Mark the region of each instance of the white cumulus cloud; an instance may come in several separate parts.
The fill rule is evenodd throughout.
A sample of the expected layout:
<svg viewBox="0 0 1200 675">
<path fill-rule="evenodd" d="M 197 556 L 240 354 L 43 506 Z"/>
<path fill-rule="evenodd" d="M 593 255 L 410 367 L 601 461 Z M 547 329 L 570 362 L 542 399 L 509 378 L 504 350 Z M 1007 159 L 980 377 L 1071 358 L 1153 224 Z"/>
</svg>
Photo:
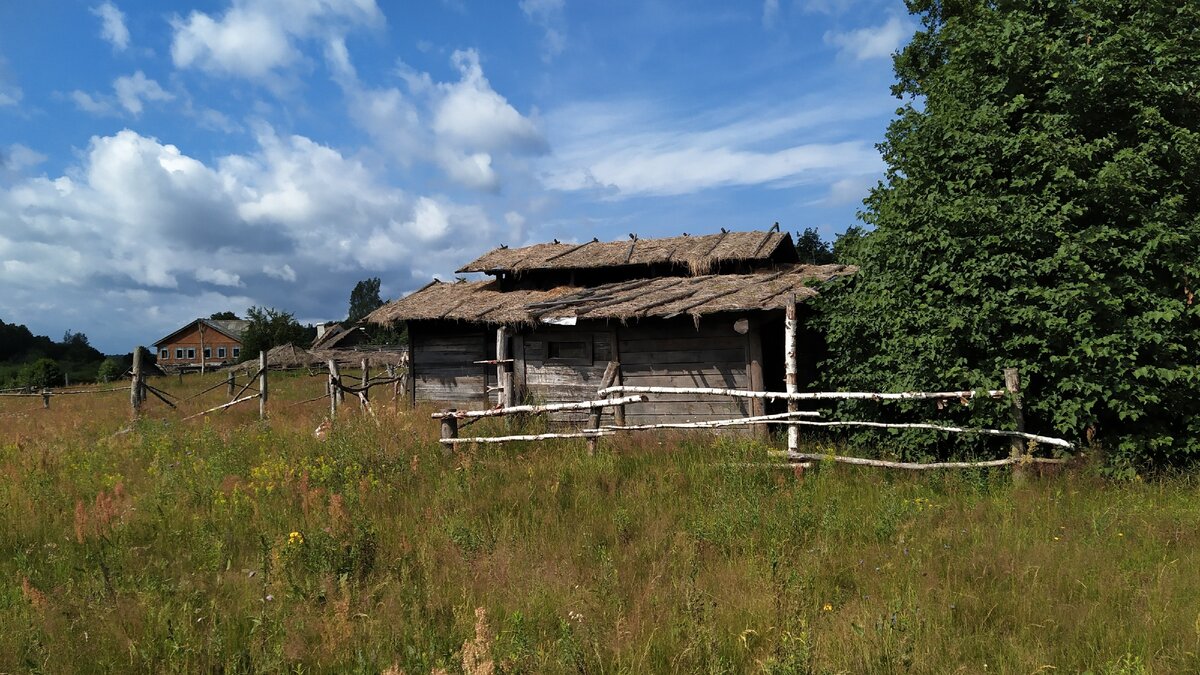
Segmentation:
<svg viewBox="0 0 1200 675">
<path fill-rule="evenodd" d="M 130 40 L 130 34 L 125 22 L 125 15 L 114 3 L 107 1 L 98 6 L 91 8 L 90 12 L 101 19 L 101 37 L 110 43 L 115 50 L 122 51 L 128 48 Z"/>
<path fill-rule="evenodd" d="M 132 75 L 119 77 L 114 82 L 114 90 L 119 104 L 126 110 L 135 116 L 140 115 L 143 109 L 143 101 L 171 101 L 175 96 L 166 91 L 154 80 L 146 77 L 143 72 L 139 70 Z"/>
<path fill-rule="evenodd" d="M 97 309 L 83 322 L 103 330 L 107 322 L 139 315 L 138 329 L 164 334 L 178 323 L 195 316 L 202 296 L 211 310 L 241 310 L 250 303 L 284 308 L 302 316 L 322 316 L 343 305 L 346 291 L 369 272 L 387 274 L 389 285 L 400 291 L 413 288 L 433 274 L 446 273 L 490 243 L 495 229 L 483 209 L 437 195 L 412 196 L 386 183 L 358 159 L 299 135 L 280 135 L 267 125 L 258 127 L 255 150 L 203 162 L 175 146 L 130 130 L 92 138 L 77 164 L 58 177 L 18 178 L 0 189 L 0 288 L 0 312 L 35 320 L 47 310 L 43 299 L 49 294 L 59 299 L 56 306 Z M 115 323 L 107 329 L 115 335 L 131 329 Z"/>
<path fill-rule="evenodd" d="M 382 24 L 383 16 L 373 0 L 236 0 L 233 5 L 218 17 L 194 10 L 186 19 L 177 16 L 170 21 L 174 32 L 171 49 L 173 63 L 180 68 L 198 68 L 210 73 L 262 80 L 301 59 L 302 54 L 296 43 L 303 40 L 339 34 L 354 27 Z"/>
</svg>

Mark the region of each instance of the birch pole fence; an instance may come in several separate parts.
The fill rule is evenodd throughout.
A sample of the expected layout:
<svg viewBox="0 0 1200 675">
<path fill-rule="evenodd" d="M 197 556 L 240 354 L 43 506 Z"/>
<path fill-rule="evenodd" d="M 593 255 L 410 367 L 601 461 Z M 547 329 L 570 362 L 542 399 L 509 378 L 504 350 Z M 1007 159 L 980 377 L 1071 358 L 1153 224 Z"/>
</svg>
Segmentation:
<svg viewBox="0 0 1200 675">
<path fill-rule="evenodd" d="M 785 365 L 785 390 L 790 396 L 798 393 L 798 374 L 797 341 L 798 322 L 796 312 L 796 298 L 794 293 L 790 296 L 785 309 L 784 333 Z M 799 451 L 799 429 L 790 425 L 787 429 L 787 449 L 789 453 L 795 453 Z M 787 412 L 798 412 L 798 402 L 792 398 L 787 399 Z"/>
</svg>

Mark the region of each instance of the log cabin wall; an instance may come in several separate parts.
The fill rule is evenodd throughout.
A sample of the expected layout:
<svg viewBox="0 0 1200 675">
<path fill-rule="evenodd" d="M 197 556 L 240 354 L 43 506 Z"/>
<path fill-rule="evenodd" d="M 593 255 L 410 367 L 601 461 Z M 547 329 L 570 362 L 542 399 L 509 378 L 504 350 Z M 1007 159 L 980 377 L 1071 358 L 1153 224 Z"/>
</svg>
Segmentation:
<svg viewBox="0 0 1200 675">
<path fill-rule="evenodd" d="M 416 400 L 485 405 L 487 401 L 486 388 L 495 384 L 495 367 L 478 364 L 472 362 L 494 358 L 495 332 L 482 326 L 455 322 L 409 322 L 413 395 Z"/>
<path fill-rule="evenodd" d="M 760 339 L 752 321 L 743 321 L 741 334 L 735 329 L 736 317 L 705 317 L 698 330 L 690 318 L 675 320 L 648 319 L 638 324 L 624 326 L 594 321 L 576 326 L 542 326 L 523 332 L 515 340 L 515 377 L 526 399 L 546 404 L 593 399 L 610 359 L 620 361 L 620 383 L 638 386 L 690 386 L 732 388 L 753 388 L 750 370 L 751 341 Z M 652 401 L 626 407 L 627 424 L 680 422 L 730 418 L 751 414 L 751 405 L 748 401 L 691 395 L 654 395 Z M 587 412 L 569 412 L 550 418 L 557 422 L 579 423 L 586 419 Z M 612 411 L 606 409 L 601 424 L 611 424 Z"/>
</svg>

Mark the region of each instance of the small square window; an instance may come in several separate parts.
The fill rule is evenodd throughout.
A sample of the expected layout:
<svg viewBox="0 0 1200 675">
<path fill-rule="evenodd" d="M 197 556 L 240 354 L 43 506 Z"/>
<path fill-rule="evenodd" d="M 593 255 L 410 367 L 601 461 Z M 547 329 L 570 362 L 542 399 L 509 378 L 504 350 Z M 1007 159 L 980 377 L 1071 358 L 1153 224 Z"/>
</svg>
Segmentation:
<svg viewBox="0 0 1200 675">
<path fill-rule="evenodd" d="M 211 348 L 209 347 L 205 347 L 204 350 L 204 358 L 209 359 L 207 358 L 211 358 Z"/>
<path fill-rule="evenodd" d="M 180 359 L 184 358 L 184 349 L 182 348 L 176 348 L 175 353 L 175 357 L 176 359 Z"/>
<path fill-rule="evenodd" d="M 168 359 L 169 357 L 169 350 L 165 348 L 164 348 L 160 350 L 160 358 L 164 359 Z"/>
<path fill-rule="evenodd" d="M 195 359 L 196 353 L 195 348 L 188 348 L 187 351 L 187 358 L 190 359 Z"/>
<path fill-rule="evenodd" d="M 240 348 L 238 347 L 234 347 L 232 353 L 233 357 L 236 358 L 240 356 Z"/>
<path fill-rule="evenodd" d="M 226 357 L 226 348 L 224 347 L 219 347 L 218 350 L 218 358 L 222 358 L 222 359 Z"/>
</svg>

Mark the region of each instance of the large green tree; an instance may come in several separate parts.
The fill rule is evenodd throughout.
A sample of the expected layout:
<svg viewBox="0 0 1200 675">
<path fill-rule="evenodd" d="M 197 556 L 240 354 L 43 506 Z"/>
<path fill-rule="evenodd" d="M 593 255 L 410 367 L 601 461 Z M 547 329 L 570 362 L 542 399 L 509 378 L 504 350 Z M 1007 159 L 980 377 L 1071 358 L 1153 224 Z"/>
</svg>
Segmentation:
<svg viewBox="0 0 1200 675">
<path fill-rule="evenodd" d="M 347 323 L 357 323 L 373 311 L 384 304 L 380 296 L 381 280 L 377 277 L 373 277 L 358 282 L 352 291 L 350 296 Z"/>
<path fill-rule="evenodd" d="M 241 360 L 257 358 L 260 352 L 268 351 L 275 346 L 291 344 L 301 347 L 307 347 L 315 336 L 315 328 L 301 325 L 291 313 L 271 308 L 262 308 L 254 306 L 247 309 L 248 326 L 242 337 Z"/>
<path fill-rule="evenodd" d="M 1026 384 L 1026 412 L 1031 428 L 1080 440 L 1095 435 L 1117 464 L 1200 459 L 1200 309 L 1195 298 L 1200 265 L 1200 3 L 1167 0 L 907 0 L 922 26 L 896 58 L 894 94 L 903 102 L 880 147 L 888 166 L 886 180 L 868 197 L 862 218 L 875 228 L 854 249 L 861 272 L 842 288 L 830 288 L 823 301 L 832 354 L 827 376 L 834 385 L 878 389 L 995 387 L 1003 366 L 1019 366 Z M 954 414 L 993 424 L 995 409 L 982 406 Z M 899 437 L 904 447 L 925 452 L 935 449 L 918 437 Z"/>
</svg>

